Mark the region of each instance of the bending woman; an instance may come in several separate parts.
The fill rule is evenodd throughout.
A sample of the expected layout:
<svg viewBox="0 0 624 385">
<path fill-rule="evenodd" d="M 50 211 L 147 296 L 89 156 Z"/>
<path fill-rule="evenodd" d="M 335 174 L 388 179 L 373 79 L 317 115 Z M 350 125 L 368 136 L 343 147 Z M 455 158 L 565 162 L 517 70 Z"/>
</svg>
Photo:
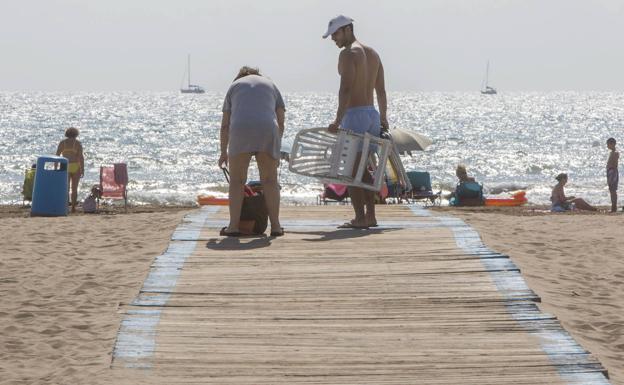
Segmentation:
<svg viewBox="0 0 624 385">
<path fill-rule="evenodd" d="M 84 173 L 84 162 L 83 149 L 81 143 L 76 139 L 80 133 L 77 128 L 71 127 L 65 131 L 65 139 L 60 142 L 57 148 L 56 155 L 60 155 L 68 159 L 68 170 L 69 188 L 71 192 L 71 200 L 72 212 L 76 212 L 79 179 L 83 177 Z"/>
<path fill-rule="evenodd" d="M 220 139 L 221 155 L 218 162 L 220 168 L 227 163 L 230 172 L 229 201 L 230 221 L 228 227 L 221 230 L 221 235 L 232 236 L 240 235 L 239 225 L 242 205 L 244 184 L 246 183 L 249 164 L 252 156 L 256 158 L 271 225 L 271 236 L 282 236 L 283 230 L 279 221 L 280 196 L 277 175 L 282 137 L 284 129 L 285 105 L 279 90 L 272 81 L 260 74 L 258 69 L 245 66 L 240 69 L 229 89 L 224 100 Z"/>
<path fill-rule="evenodd" d="M 552 204 L 551 211 L 556 212 L 572 211 L 572 203 L 574 204 L 575 208 L 581 210 L 596 211 L 598 210 L 581 198 L 577 198 L 573 196 L 566 196 L 564 192 L 564 187 L 568 180 L 567 174 L 561 173 L 555 178 L 558 182 L 552 191 L 551 200 Z"/>
</svg>

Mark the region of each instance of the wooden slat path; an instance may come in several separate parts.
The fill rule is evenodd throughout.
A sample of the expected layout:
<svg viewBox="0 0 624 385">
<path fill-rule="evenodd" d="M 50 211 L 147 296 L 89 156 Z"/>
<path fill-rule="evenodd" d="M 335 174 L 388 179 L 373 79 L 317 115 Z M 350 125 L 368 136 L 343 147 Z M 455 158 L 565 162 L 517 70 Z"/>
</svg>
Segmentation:
<svg viewBox="0 0 624 385">
<path fill-rule="evenodd" d="M 217 229 L 226 224 L 227 209 L 205 208 L 188 217 L 173 235 L 169 250 L 155 260 L 150 274 L 134 302 L 122 305 L 125 315 L 113 354 L 112 369 L 138 371 L 146 383 L 189 384 L 599 384 L 609 384 L 600 363 L 573 340 L 554 317 L 540 311 L 535 303 L 540 300 L 526 285 L 512 260 L 483 246 L 477 233 L 458 219 L 433 215 L 424 209 L 405 206 L 379 206 L 380 227 L 367 230 L 336 230 L 336 226 L 351 216 L 351 208 L 346 206 L 282 207 L 282 220 L 288 234 L 279 238 L 219 238 Z"/>
</svg>

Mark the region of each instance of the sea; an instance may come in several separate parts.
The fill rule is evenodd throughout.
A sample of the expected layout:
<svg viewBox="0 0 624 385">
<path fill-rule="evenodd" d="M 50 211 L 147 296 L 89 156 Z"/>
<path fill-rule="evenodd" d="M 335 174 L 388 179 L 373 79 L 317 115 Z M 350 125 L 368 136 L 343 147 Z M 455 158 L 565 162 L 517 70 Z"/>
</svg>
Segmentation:
<svg viewBox="0 0 624 385">
<path fill-rule="evenodd" d="M 430 172 L 433 190 L 452 191 L 456 183 L 455 168 L 460 163 L 482 184 L 487 195 L 503 197 L 516 190 L 526 190 L 529 201 L 534 204 L 548 204 L 557 173 L 566 172 L 570 177 L 565 193 L 582 197 L 595 205 L 607 205 L 609 201 L 605 170 L 608 153 L 605 142 L 610 136 L 624 142 L 624 93 L 602 92 L 501 92 L 497 95 L 482 95 L 477 92 L 390 92 L 389 97 L 388 116 L 391 127 L 414 130 L 432 139 L 433 144 L 426 149 L 402 157 L 405 169 Z M 218 166 L 220 121 L 224 93 L 182 94 L 175 92 L 0 92 L 0 204 L 21 204 L 24 173 L 41 155 L 53 154 L 67 127 L 78 127 L 85 154 L 85 175 L 80 184 L 79 199 L 84 199 L 92 185 L 99 183 L 99 166 L 126 161 L 129 172 L 128 198 L 134 204 L 191 205 L 199 194 L 226 195 L 227 183 Z M 283 147 L 288 149 L 299 129 L 327 126 L 333 120 L 337 104 L 336 93 L 300 92 L 285 92 L 284 97 L 287 109 Z M 291 173 L 283 160 L 279 169 L 283 201 L 298 204 L 314 204 L 322 189 L 322 183 L 316 179 Z M 249 180 L 258 179 L 257 168 L 252 164 Z"/>
</svg>

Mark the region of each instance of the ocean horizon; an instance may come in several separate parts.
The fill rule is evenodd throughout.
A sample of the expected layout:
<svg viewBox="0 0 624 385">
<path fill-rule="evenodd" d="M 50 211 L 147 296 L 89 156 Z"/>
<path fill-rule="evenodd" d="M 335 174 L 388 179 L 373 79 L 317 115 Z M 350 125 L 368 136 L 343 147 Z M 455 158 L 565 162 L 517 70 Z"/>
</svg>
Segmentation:
<svg viewBox="0 0 624 385">
<path fill-rule="evenodd" d="M 609 205 L 605 168 L 608 152 L 605 142 L 610 136 L 620 140 L 624 127 L 624 92 L 582 92 L 567 91 L 563 92 L 501 92 L 497 95 L 482 95 L 477 92 L 389 92 L 388 116 L 391 127 L 411 129 L 432 138 L 433 143 L 427 150 L 402 157 L 406 170 L 430 171 L 434 190 L 451 191 L 456 183 L 455 166 L 465 164 L 469 173 L 482 183 L 487 194 L 499 196 L 515 190 L 526 190 L 530 204 L 547 204 L 557 173 L 567 172 L 570 177 L 566 193 L 582 197 L 596 205 Z M 85 92 L 0 92 L 0 204 L 22 203 L 21 190 L 25 170 L 41 155 L 53 154 L 67 127 L 78 126 L 85 153 L 85 176 L 80 183 L 79 200 L 84 199 L 91 186 L 99 182 L 99 166 L 126 161 L 129 171 L 129 200 L 135 204 L 194 204 L 198 194 L 226 194 L 227 184 L 217 165 L 223 92 L 198 95 L 184 95 L 177 92 Z M 285 92 L 286 116 L 285 146 L 289 146 L 300 129 L 328 125 L 333 119 L 337 103 L 336 93 L 302 92 Z M 323 185 L 317 180 L 290 173 L 283 161 L 279 172 L 283 199 L 289 202 L 314 203 Z M 257 169 L 251 167 L 249 180 L 258 179 Z"/>
</svg>

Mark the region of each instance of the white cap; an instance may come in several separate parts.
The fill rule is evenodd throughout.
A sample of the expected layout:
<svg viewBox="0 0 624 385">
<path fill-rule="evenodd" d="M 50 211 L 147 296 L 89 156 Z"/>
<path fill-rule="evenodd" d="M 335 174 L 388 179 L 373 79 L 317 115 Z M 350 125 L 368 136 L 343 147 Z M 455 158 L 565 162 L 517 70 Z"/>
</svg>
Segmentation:
<svg viewBox="0 0 624 385">
<path fill-rule="evenodd" d="M 340 28 L 350 24 L 355 20 L 343 15 L 338 15 L 329 21 L 328 26 L 326 33 L 321 37 L 326 38 L 331 35 L 335 32 Z"/>
</svg>

